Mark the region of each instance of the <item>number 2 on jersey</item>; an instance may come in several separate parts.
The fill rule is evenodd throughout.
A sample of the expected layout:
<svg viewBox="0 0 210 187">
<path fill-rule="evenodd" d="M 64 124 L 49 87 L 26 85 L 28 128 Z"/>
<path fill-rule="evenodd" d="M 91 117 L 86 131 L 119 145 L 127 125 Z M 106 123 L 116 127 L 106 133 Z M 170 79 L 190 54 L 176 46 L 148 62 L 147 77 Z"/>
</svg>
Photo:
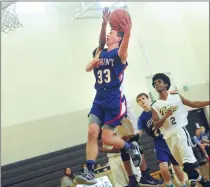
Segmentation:
<svg viewBox="0 0 210 187">
<path fill-rule="evenodd" d="M 174 117 L 172 117 L 170 118 L 172 125 L 175 125 L 176 123 L 176 121 Z"/>
<path fill-rule="evenodd" d="M 98 80 L 96 81 L 100 84 L 105 83 L 103 82 L 108 83 L 111 81 L 111 74 L 109 69 L 104 69 L 106 70 L 98 70 L 97 74 L 98 76 Z"/>
</svg>

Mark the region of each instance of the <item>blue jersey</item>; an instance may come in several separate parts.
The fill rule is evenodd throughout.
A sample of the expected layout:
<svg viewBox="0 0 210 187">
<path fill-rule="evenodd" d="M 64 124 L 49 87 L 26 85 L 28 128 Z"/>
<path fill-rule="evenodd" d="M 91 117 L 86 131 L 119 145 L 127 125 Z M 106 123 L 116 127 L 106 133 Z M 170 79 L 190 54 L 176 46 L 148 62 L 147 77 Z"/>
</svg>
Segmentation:
<svg viewBox="0 0 210 187">
<path fill-rule="evenodd" d="M 110 51 L 104 50 L 103 49 L 99 57 L 99 61 L 100 63 L 99 67 L 95 67 L 94 70 L 95 80 L 96 78 L 95 88 L 96 90 L 105 89 L 120 88 L 122 82 L 124 77 L 124 71 L 127 66 L 127 63 L 125 64 L 122 63 L 118 53 L 119 48 L 116 48 Z"/>
<path fill-rule="evenodd" d="M 151 111 L 147 112 L 143 111 L 138 120 L 138 128 L 139 130 L 143 130 L 144 129 L 148 135 L 154 138 L 155 148 L 157 150 L 161 150 L 166 152 L 170 152 L 168 147 L 164 139 L 163 138 L 162 134 L 161 134 L 159 129 L 155 129 L 153 123 L 152 117 L 152 113 Z"/>
</svg>

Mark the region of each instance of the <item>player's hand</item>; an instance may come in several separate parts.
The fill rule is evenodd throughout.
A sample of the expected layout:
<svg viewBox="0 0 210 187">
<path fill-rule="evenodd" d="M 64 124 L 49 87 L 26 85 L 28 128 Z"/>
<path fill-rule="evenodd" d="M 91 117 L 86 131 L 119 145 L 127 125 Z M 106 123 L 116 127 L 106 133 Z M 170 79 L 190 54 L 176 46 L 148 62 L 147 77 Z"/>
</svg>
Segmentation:
<svg viewBox="0 0 210 187">
<path fill-rule="evenodd" d="M 99 59 L 93 59 L 91 62 L 91 66 L 94 67 L 99 67 L 100 63 L 99 64 Z"/>
<path fill-rule="evenodd" d="M 173 111 L 170 109 L 169 108 L 165 115 L 166 118 L 171 117 L 169 116 L 173 115 Z"/>
<path fill-rule="evenodd" d="M 132 25 L 131 19 L 128 17 L 126 18 L 121 20 L 120 27 L 124 30 L 122 31 L 126 34 L 130 34 Z"/>
<path fill-rule="evenodd" d="M 108 7 L 105 7 L 104 11 L 103 12 L 103 23 L 106 24 L 108 23 L 110 12 Z"/>
</svg>

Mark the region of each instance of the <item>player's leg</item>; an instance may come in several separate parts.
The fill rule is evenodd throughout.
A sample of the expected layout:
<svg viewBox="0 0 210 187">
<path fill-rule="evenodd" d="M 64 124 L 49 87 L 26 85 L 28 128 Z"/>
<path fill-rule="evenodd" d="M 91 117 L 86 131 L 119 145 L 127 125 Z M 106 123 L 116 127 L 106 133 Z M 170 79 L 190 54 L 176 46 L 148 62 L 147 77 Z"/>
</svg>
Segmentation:
<svg viewBox="0 0 210 187">
<path fill-rule="evenodd" d="M 166 152 L 161 150 L 157 150 L 155 151 L 157 159 L 159 163 L 160 171 L 164 181 L 165 182 L 167 187 L 174 187 L 174 185 L 171 179 L 171 172 L 170 174 L 168 163 L 170 159 L 169 156 L 170 155 Z"/>
<path fill-rule="evenodd" d="M 154 178 L 150 175 L 149 170 L 147 166 L 145 157 L 143 152 L 142 143 L 140 143 L 140 150 L 142 157 L 142 161 L 140 167 L 141 173 L 142 175 L 140 179 L 139 184 L 142 186 L 159 186 L 163 184 L 164 183 L 160 180 L 158 180 Z"/>
<path fill-rule="evenodd" d="M 121 149 L 121 158 L 123 162 L 125 170 L 129 179 L 129 183 L 131 181 L 135 181 L 136 179 L 135 174 L 138 175 L 135 167 L 133 164 L 133 162 L 130 158 L 129 152 L 128 154 L 125 149 Z M 127 119 L 123 118 L 122 123 L 123 125 L 119 126 L 116 127 L 116 132 L 119 137 L 123 138 L 124 142 L 125 141 L 129 140 L 129 136 L 128 138 L 129 132 L 127 130 L 126 126 L 124 124 L 125 124 L 125 120 L 127 123 Z"/>
<path fill-rule="evenodd" d="M 186 187 L 185 177 L 184 173 L 182 169 L 179 165 L 178 163 L 172 155 L 170 153 L 169 158 L 170 156 L 170 160 L 173 166 L 173 168 L 178 179 L 180 183 L 180 187 Z"/>
<path fill-rule="evenodd" d="M 95 162 L 98 155 L 98 139 L 101 128 L 101 125 L 102 123 L 98 117 L 93 114 L 90 114 L 89 117 L 88 137 L 88 139 L 86 147 L 86 158 L 87 162 L 86 164 L 88 169 L 90 170 L 94 170 Z"/>
<path fill-rule="evenodd" d="M 134 165 L 137 166 L 140 162 L 140 155 L 139 148 L 137 142 L 129 142 L 129 143 L 125 141 L 120 137 L 119 136 L 115 136 L 113 132 L 113 128 L 115 128 L 120 125 L 122 120 L 125 116 L 127 114 L 126 103 L 126 99 L 124 95 L 119 91 L 121 90 L 117 90 L 110 93 L 112 94 L 108 93 L 105 98 L 104 110 L 105 110 L 104 124 L 105 124 L 102 131 L 102 142 L 107 145 L 113 146 L 119 149 L 123 149 L 128 153 L 129 153 L 134 162 Z"/>
<path fill-rule="evenodd" d="M 162 177 L 163 177 L 164 182 L 165 182 L 167 187 L 175 187 L 175 186 L 172 181 L 171 178 L 171 174 L 169 170 L 168 162 L 162 162 L 160 163 L 159 164 L 159 165 Z"/>
<path fill-rule="evenodd" d="M 112 172 L 112 176 L 114 181 L 114 186 L 117 187 L 124 187 L 128 184 L 128 180 L 125 170 L 123 166 L 123 163 L 120 156 L 109 156 L 109 164 Z"/>
<path fill-rule="evenodd" d="M 121 157 L 124 163 L 124 166 L 127 173 L 129 179 L 129 183 L 128 185 L 129 187 L 133 187 L 138 186 L 138 184 L 133 173 L 132 168 L 130 162 L 130 155 L 134 161 L 134 162 L 138 164 L 140 161 L 140 153 L 138 148 L 138 144 L 136 142 L 128 143 L 126 142 L 118 136 L 114 136 L 112 128 L 114 127 L 109 125 L 104 125 L 102 132 L 102 139 L 103 143 L 113 146 L 117 148 L 121 149 Z M 120 121 L 119 122 L 120 124 Z"/>
<path fill-rule="evenodd" d="M 139 150 L 139 148 L 137 142 L 133 142 L 135 141 L 129 143 L 125 141 L 121 138 L 118 136 L 114 135 L 114 134 L 113 130 L 114 126 L 109 124 L 110 125 L 104 125 L 102 131 L 102 142 L 107 145 L 109 145 L 115 147 L 119 149 L 121 149 L 125 150 L 125 152 L 129 154 L 133 160 L 135 166 L 137 166 L 139 165 L 141 160 L 141 156 Z M 119 122 L 120 124 L 120 121 Z"/>
<path fill-rule="evenodd" d="M 86 148 L 86 163 L 88 170 L 89 171 L 85 172 L 81 175 L 76 176 L 76 182 L 79 184 L 84 184 L 91 185 L 96 184 L 95 176 L 94 175 L 94 171 L 96 163 L 96 159 L 98 155 L 98 139 L 100 132 L 102 124 L 103 113 L 99 105 L 93 104 L 93 105 L 90 112 L 89 117 L 88 137 Z"/>
<path fill-rule="evenodd" d="M 201 150 L 206 159 L 208 160 L 209 157 L 205 147 L 205 145 L 201 144 L 200 147 Z"/>
<path fill-rule="evenodd" d="M 123 94 L 118 90 L 114 91 L 105 97 L 106 103 L 109 103 L 103 106 L 106 110 L 104 124 L 102 132 L 102 142 L 105 144 L 113 146 L 119 149 L 121 149 L 121 155 L 122 159 L 125 163 L 125 168 L 129 177 L 129 182 L 128 187 L 133 187 L 137 186 L 137 183 L 133 174 L 132 169 L 130 163 L 130 156 L 137 167 L 138 163 L 139 164 L 141 159 L 139 149 L 137 142 L 129 142 L 129 143 L 125 141 L 119 136 L 114 136 L 113 129 L 120 125 L 122 120 L 125 116 L 127 112 L 126 107 L 126 100 Z"/>
<path fill-rule="evenodd" d="M 108 125 L 104 125 L 102 131 L 102 142 L 107 145 L 112 146 L 118 149 L 124 148 L 125 146 L 125 149 L 129 149 L 131 147 L 128 143 L 127 145 L 126 142 L 118 136 L 117 137 L 114 133 L 114 129 L 115 127 Z"/>
<path fill-rule="evenodd" d="M 128 131 L 125 133 L 123 138 L 124 138 L 130 141 L 130 142 L 135 141 L 139 144 L 140 152 L 142 157 L 141 160 L 140 168 L 142 176 L 141 177 L 139 182 L 141 186 L 157 186 L 162 184 L 162 182 L 153 178 L 149 173 L 144 155 L 143 150 L 143 144 L 139 135 L 138 136 L 137 119 L 135 113 L 133 110 L 133 109 L 129 103 L 127 103 L 127 115 L 126 120 L 123 120 L 123 124 L 124 128 Z"/>
<path fill-rule="evenodd" d="M 189 134 L 185 128 L 181 128 L 175 135 L 168 139 L 166 139 L 166 141 L 171 152 L 174 157 L 181 167 L 182 166 L 183 166 L 183 170 L 188 176 L 188 178 L 190 182 L 190 186 L 192 187 L 196 186 L 196 181 L 200 183 L 203 187 L 207 187 L 210 186 L 210 182 L 203 178 L 199 173 L 195 167 L 196 159 L 193 153 L 193 151 L 191 145 L 190 135 Z"/>
<path fill-rule="evenodd" d="M 125 149 L 121 149 L 121 158 L 123 162 L 124 167 L 127 174 L 129 181 L 129 185 L 127 186 L 132 186 L 132 184 L 136 184 L 135 185 L 137 184 L 134 170 L 135 168 L 132 167 L 132 165 L 133 161 L 130 159 L 130 155 L 127 153 Z"/>
<path fill-rule="evenodd" d="M 182 169 L 181 169 L 179 165 L 173 165 L 173 168 L 178 179 L 180 183 L 180 186 L 185 187 L 186 185 L 184 173 Z"/>
<path fill-rule="evenodd" d="M 133 173 L 130 163 L 130 156 L 135 160 L 133 161 L 138 160 L 139 163 L 140 158 L 136 158 L 139 157 L 140 157 L 140 152 L 139 154 L 138 146 L 136 142 L 128 143 L 123 140 L 118 136 L 114 135 L 113 130 L 113 126 L 108 125 L 104 125 L 102 131 L 102 140 L 104 144 L 116 147 L 117 148 L 121 149 L 121 156 L 124 163 L 124 166 L 128 175 L 129 181 L 128 187 L 137 187 L 138 185 L 138 184 Z"/>
</svg>

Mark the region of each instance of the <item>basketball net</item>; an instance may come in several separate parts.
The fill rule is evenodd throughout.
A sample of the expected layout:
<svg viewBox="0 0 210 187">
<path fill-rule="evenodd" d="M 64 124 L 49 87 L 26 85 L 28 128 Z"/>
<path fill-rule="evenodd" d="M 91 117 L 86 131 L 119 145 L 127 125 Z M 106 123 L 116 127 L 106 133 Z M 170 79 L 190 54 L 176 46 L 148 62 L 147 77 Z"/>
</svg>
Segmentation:
<svg viewBox="0 0 210 187">
<path fill-rule="evenodd" d="M 24 26 L 19 22 L 16 12 L 16 8 L 15 4 L 13 4 L 9 6 L 2 10 L 1 11 L 1 32 L 7 33 L 12 30 L 13 32 L 16 28 Z"/>
</svg>

